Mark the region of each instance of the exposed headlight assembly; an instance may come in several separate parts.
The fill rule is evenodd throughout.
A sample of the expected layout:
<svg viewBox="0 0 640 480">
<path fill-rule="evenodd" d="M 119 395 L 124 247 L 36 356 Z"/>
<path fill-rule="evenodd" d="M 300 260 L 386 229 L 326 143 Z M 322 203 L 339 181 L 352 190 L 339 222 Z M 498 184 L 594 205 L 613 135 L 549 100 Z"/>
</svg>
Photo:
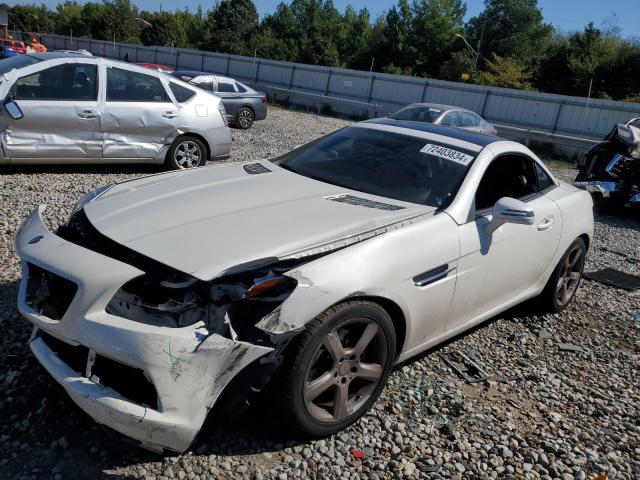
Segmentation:
<svg viewBox="0 0 640 480">
<path fill-rule="evenodd" d="M 188 275 L 168 272 L 165 276 L 160 272 L 149 272 L 124 284 L 110 301 L 106 309 L 108 313 L 139 322 L 162 327 L 180 328 L 190 326 L 202 322 L 210 334 L 215 333 L 228 337 L 255 338 L 260 336 L 255 324 L 279 307 L 293 291 L 297 285 L 297 281 L 293 278 L 271 272 L 248 272 L 238 276 L 206 282 L 198 280 Z"/>
<path fill-rule="evenodd" d="M 113 186 L 113 184 L 107 184 L 99 187 L 89 192 L 80 198 L 72 210 L 70 217 L 72 217 L 86 205 L 101 196 Z"/>
</svg>

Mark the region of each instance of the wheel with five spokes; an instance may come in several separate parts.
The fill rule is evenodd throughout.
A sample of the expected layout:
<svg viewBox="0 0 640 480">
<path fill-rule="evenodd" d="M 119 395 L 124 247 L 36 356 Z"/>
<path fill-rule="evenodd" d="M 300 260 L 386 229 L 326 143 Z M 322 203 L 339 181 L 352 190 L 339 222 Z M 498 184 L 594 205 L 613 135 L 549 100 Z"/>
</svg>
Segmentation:
<svg viewBox="0 0 640 480">
<path fill-rule="evenodd" d="M 207 158 L 205 146 L 200 139 L 190 136 L 181 136 L 176 139 L 169 150 L 165 162 L 168 168 L 173 169 L 183 169 L 196 167 L 205 165 Z"/>
<path fill-rule="evenodd" d="M 547 309 L 553 312 L 559 312 L 565 309 L 569 304 L 576 293 L 581 280 L 586 258 L 586 246 L 583 238 L 577 238 L 570 246 L 560 260 L 541 295 L 541 299 Z"/>
<path fill-rule="evenodd" d="M 382 392 L 395 361 L 396 338 L 392 321 L 384 309 L 375 303 L 359 301 L 351 301 L 334 306 L 308 324 L 305 332 L 301 334 L 292 355 L 292 364 L 284 383 L 286 417 L 293 419 L 299 430 L 308 435 L 317 437 L 331 435 L 352 423 L 368 410 Z"/>
</svg>

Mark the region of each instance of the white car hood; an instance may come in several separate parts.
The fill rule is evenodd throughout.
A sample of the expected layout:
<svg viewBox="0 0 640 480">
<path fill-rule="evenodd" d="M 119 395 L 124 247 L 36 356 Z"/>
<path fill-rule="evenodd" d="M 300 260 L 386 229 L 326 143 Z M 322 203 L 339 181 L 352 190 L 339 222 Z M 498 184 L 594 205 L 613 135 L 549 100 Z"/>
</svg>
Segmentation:
<svg viewBox="0 0 640 480">
<path fill-rule="evenodd" d="M 114 241 L 148 257 L 202 280 L 209 280 L 238 265 L 267 258 L 281 258 L 318 246 L 386 227 L 404 220 L 433 212 L 434 208 L 407 203 L 352 191 L 308 178 L 285 170 L 267 161 L 259 164 L 271 171 L 249 175 L 242 164 L 208 167 L 150 176 L 118 184 L 84 207 L 87 217 L 97 230 Z M 401 208 L 390 210 L 332 200 L 326 197 L 344 194 Z"/>
</svg>

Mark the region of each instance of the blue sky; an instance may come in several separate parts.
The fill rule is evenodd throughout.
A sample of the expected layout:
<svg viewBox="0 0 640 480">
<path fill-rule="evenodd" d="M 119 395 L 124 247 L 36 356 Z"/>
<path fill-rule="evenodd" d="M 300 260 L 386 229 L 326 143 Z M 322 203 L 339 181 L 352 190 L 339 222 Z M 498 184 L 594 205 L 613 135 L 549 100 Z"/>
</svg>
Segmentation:
<svg viewBox="0 0 640 480">
<path fill-rule="evenodd" d="M 597 26 L 613 23 L 621 28 L 623 36 L 632 37 L 640 37 L 640 7 L 638 0 L 539 0 L 539 4 L 543 10 L 547 22 L 551 23 L 557 28 L 564 31 L 580 30 L 591 21 Z M 140 9 L 151 10 L 158 10 L 161 4 L 164 10 L 173 10 L 187 7 L 194 10 L 200 4 L 206 10 L 214 4 L 214 0 L 132 0 Z M 357 9 L 367 7 L 374 17 L 389 9 L 397 1 L 393 0 L 333 0 L 336 7 L 342 10 L 349 3 Z M 261 15 L 272 12 L 281 0 L 253 0 Z M 467 0 L 468 16 L 476 15 L 483 7 L 483 0 Z M 43 3 L 53 8 L 60 0 L 9 0 L 9 4 Z"/>
</svg>

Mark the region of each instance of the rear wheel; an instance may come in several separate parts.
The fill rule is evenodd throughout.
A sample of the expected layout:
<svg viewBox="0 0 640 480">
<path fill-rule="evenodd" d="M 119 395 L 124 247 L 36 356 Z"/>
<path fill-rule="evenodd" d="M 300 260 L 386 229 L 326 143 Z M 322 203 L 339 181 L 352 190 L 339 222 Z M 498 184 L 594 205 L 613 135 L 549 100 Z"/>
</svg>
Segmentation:
<svg viewBox="0 0 640 480">
<path fill-rule="evenodd" d="M 166 166 L 171 169 L 184 169 L 206 165 L 206 149 L 202 141 L 197 138 L 190 136 L 183 136 L 176 139 L 169 150 L 165 162 Z"/>
<path fill-rule="evenodd" d="M 234 123 L 241 129 L 249 129 L 253 125 L 255 117 L 254 113 L 249 107 L 243 107 L 238 110 L 236 114 Z"/>
<path fill-rule="evenodd" d="M 573 298 L 579 286 L 584 268 L 586 257 L 586 246 L 583 239 L 577 238 L 571 245 L 560 260 L 549 280 L 540 298 L 543 302 L 546 309 L 556 313 L 565 309 L 569 304 Z"/>
<path fill-rule="evenodd" d="M 395 333 L 392 321 L 384 309 L 374 303 L 354 301 L 335 306 L 312 321 L 301 336 L 292 355 L 292 363 L 285 377 L 284 387 L 285 401 L 284 406 L 286 418 L 291 419 L 299 430 L 308 435 L 317 437 L 330 435 L 346 427 L 365 413 L 378 398 L 385 385 L 395 360 Z"/>
</svg>

